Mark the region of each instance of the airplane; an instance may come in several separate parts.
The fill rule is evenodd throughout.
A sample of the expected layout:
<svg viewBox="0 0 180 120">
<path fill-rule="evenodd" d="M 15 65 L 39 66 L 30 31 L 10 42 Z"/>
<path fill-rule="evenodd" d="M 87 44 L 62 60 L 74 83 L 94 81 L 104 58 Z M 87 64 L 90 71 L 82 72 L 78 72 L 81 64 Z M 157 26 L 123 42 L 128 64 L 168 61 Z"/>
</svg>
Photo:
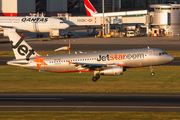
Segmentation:
<svg viewBox="0 0 180 120">
<path fill-rule="evenodd" d="M 79 1 L 80 0 L 70 0 L 67 5 L 68 5 L 68 10 L 74 8 L 77 4 Z"/>
<path fill-rule="evenodd" d="M 52 31 L 50 30 L 65 29 L 69 27 L 69 25 L 63 22 L 64 21 L 59 19 L 48 17 L 33 17 L 27 16 L 25 17 L 0 17 L 0 34 L 3 34 L 4 36 L 8 36 L 8 33 L 9 29 L 16 29 L 16 32 L 20 33 L 25 32 L 29 32 L 42 33 L 46 33 Z"/>
<path fill-rule="evenodd" d="M 134 15 L 140 14 L 143 15 L 148 13 L 148 11 L 146 10 L 138 10 L 134 11 L 130 11 L 118 12 L 110 12 L 104 13 L 104 17 L 108 17 L 106 16 L 110 17 L 119 16 Z M 84 5 L 86 10 L 87 16 L 92 17 L 103 17 L 103 13 L 98 13 L 89 0 L 84 0 Z"/>
<path fill-rule="evenodd" d="M 98 52 L 82 53 L 74 54 L 54 55 L 44 56 L 40 55 L 36 52 L 17 34 L 15 30 L 11 30 L 10 29 L 8 34 L 15 56 L 16 59 L 7 62 L 8 65 L 16 66 L 24 68 L 31 69 L 43 72 L 61 73 L 72 72 L 94 72 L 94 76 L 92 77 L 92 81 L 96 82 L 100 77 L 100 75 L 114 76 L 121 75 L 125 72 L 127 68 L 131 68 L 146 67 L 150 66 L 151 70 L 151 75 L 154 76 L 155 74 L 153 71 L 153 66 L 155 66 L 169 63 L 173 61 L 174 57 L 168 54 L 164 51 L 160 49 L 152 48 L 133 49 L 123 50 L 106 51 Z"/>
</svg>

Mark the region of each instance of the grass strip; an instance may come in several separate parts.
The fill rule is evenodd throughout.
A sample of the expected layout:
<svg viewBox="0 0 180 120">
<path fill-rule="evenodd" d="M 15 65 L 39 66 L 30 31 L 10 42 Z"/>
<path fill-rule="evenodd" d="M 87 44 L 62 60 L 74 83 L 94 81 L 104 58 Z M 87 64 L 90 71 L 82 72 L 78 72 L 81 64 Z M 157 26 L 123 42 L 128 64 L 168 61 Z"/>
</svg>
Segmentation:
<svg viewBox="0 0 180 120">
<path fill-rule="evenodd" d="M 64 54 L 68 54 L 68 51 L 60 51 L 56 52 L 52 51 L 37 51 L 37 53 L 41 55 L 46 55 L 44 56 L 49 55 L 53 55 Z M 14 57 L 14 53 L 13 52 L 5 51 L 0 51 L 0 57 Z M 180 57 L 180 51 L 168 51 L 166 52 L 174 57 Z M 74 52 L 76 51 L 71 51 L 72 54 L 76 53 Z M 92 51 L 82 51 L 85 52 L 94 52 Z"/>
<path fill-rule="evenodd" d="M 179 120 L 180 118 L 180 114 L 175 112 L 54 112 L 56 111 L 51 112 L 47 111 L 43 112 L 28 112 L 30 111 L 24 112 L 18 111 L 15 111 L 11 112 L 0 112 L 0 119 L 5 120 L 34 120 L 32 119 L 39 120 Z"/>
<path fill-rule="evenodd" d="M 180 67 L 178 66 L 158 66 L 154 68 L 155 76 L 151 76 L 150 69 L 149 67 L 141 68 L 132 68 L 127 70 L 124 75 L 118 76 L 103 76 L 96 82 L 92 82 L 93 73 L 58 73 L 38 72 L 33 70 L 18 68 L 10 66 L 0 66 L 0 92 L 76 92 L 80 93 L 83 92 L 118 93 L 180 93 L 180 73 L 179 75 Z"/>
</svg>

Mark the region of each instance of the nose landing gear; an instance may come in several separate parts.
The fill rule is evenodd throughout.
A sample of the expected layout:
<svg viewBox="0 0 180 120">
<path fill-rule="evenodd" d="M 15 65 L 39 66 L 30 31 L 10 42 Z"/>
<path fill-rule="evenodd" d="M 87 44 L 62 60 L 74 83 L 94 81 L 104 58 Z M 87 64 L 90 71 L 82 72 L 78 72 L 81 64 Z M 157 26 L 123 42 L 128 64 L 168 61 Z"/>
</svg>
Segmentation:
<svg viewBox="0 0 180 120">
<path fill-rule="evenodd" d="M 150 66 L 151 74 L 151 76 L 154 76 L 155 74 L 153 71 L 153 66 Z"/>
</svg>

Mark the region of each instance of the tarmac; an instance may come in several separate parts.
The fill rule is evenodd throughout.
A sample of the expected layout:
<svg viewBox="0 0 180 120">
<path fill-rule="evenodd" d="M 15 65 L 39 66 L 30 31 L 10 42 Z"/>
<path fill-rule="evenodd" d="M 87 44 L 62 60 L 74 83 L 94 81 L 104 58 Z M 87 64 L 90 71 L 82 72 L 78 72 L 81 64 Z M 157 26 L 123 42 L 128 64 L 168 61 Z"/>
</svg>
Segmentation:
<svg viewBox="0 0 180 120">
<path fill-rule="evenodd" d="M 119 93 L 0 93 L 0 111 L 136 111 L 159 112 L 180 112 L 180 94 L 154 94 L 156 93 L 148 94 L 141 94 L 127 93 L 123 94 Z M 76 30 L 76 34 L 81 38 L 70 38 L 71 42 L 71 50 L 76 51 L 93 51 L 116 50 L 131 49 L 140 48 L 144 48 L 148 46 L 152 48 L 157 48 L 162 49 L 166 51 L 180 51 L 180 37 L 144 37 L 122 38 L 96 38 L 92 36 L 86 36 L 85 30 L 81 30 Z M 32 48 L 37 51 L 53 51 L 58 48 L 64 46 L 68 46 L 69 38 L 63 38 L 55 40 L 51 40 L 47 37 L 43 38 L 35 38 L 36 35 L 31 33 L 27 33 L 25 39 Z M 8 41 L 8 38 L 0 37 L 0 51 L 12 51 L 11 45 Z M 14 57 L 0 57 L 1 63 Z M 180 64 L 180 58 L 175 58 L 175 65 Z"/>
<path fill-rule="evenodd" d="M 157 112 L 180 112 L 180 95 L 178 94 L 165 94 L 151 93 L 147 94 L 143 93 L 123 93 L 125 94 L 119 93 L 0 93 L 0 111 L 136 111 Z"/>
<path fill-rule="evenodd" d="M 162 49 L 166 51 L 180 51 L 180 37 L 159 37 L 155 38 L 149 37 L 144 37 L 124 38 L 97 38 L 92 37 L 88 38 L 70 38 L 71 42 L 71 50 L 76 51 L 96 51 L 115 50 L 131 49 L 142 48 L 147 48 L 147 46 L 151 47 L 152 48 L 157 48 Z M 51 40 L 48 38 L 25 38 L 26 41 L 34 50 L 39 51 L 53 51 L 58 48 L 69 45 L 69 39 L 65 38 L 63 38 L 55 40 Z M 8 41 L 8 39 L 7 37 L 4 41 L 0 43 L 0 51 L 12 51 L 11 45 Z"/>
<path fill-rule="evenodd" d="M 63 46 L 68 46 L 69 44 L 69 39 L 71 43 L 71 50 L 76 51 L 96 51 L 115 50 L 132 49 L 141 48 L 145 48 L 148 46 L 152 48 L 157 48 L 162 49 L 166 51 L 180 51 L 180 37 L 135 37 L 127 38 L 129 37 L 113 38 L 95 38 L 95 36 L 89 36 L 87 35 L 87 31 L 84 26 L 80 27 L 70 27 L 70 30 L 74 31 L 78 38 L 74 36 L 70 38 L 50 39 L 49 38 L 47 33 L 44 34 L 45 38 L 36 38 L 36 33 L 25 33 L 26 38 L 25 39 L 25 40 L 34 50 L 39 51 L 54 51 L 54 50 Z M 12 51 L 11 45 L 9 41 L 8 37 L 6 37 L 0 36 L 0 51 Z M 63 30 L 59 32 L 61 33 L 65 33 L 67 31 Z M 98 31 L 102 29 L 97 29 L 97 31 Z"/>
</svg>

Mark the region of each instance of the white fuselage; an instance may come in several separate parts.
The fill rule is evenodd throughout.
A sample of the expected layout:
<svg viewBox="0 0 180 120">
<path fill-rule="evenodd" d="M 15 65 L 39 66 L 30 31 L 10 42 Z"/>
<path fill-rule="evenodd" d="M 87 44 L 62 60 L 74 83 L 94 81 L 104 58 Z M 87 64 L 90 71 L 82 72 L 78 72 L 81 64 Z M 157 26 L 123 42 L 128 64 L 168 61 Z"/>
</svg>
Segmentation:
<svg viewBox="0 0 180 120">
<path fill-rule="evenodd" d="M 50 32 L 50 29 L 65 29 L 69 27 L 70 26 L 62 21 L 62 20 L 54 18 L 46 17 L 0 17 L 0 24 L 1 30 L 6 30 L 11 28 L 16 29 L 17 32 L 34 32 L 36 33 L 43 32 L 41 33 Z"/>
<path fill-rule="evenodd" d="M 41 60 L 42 59 L 45 64 L 42 64 L 39 70 L 43 71 L 54 72 L 69 72 L 86 71 L 90 71 L 85 69 L 87 68 L 82 66 L 83 65 L 76 66 L 72 63 L 78 63 L 93 64 L 91 65 L 96 64 L 104 65 L 103 64 L 111 66 L 112 65 L 123 66 L 124 68 L 152 66 L 164 64 L 166 64 L 170 62 L 174 59 L 171 55 L 167 54 L 162 50 L 158 49 L 152 49 L 154 48 L 149 49 L 145 49 L 123 50 L 109 51 L 90 53 L 77 54 L 63 55 L 44 56 L 40 56 Z M 34 61 L 38 58 L 34 58 L 29 61 L 24 60 L 20 60 L 10 61 L 7 64 L 21 67 L 38 70 L 37 65 L 37 64 L 41 64 Z M 23 62 L 27 62 L 27 64 L 17 64 L 20 63 L 25 63 Z"/>
</svg>

